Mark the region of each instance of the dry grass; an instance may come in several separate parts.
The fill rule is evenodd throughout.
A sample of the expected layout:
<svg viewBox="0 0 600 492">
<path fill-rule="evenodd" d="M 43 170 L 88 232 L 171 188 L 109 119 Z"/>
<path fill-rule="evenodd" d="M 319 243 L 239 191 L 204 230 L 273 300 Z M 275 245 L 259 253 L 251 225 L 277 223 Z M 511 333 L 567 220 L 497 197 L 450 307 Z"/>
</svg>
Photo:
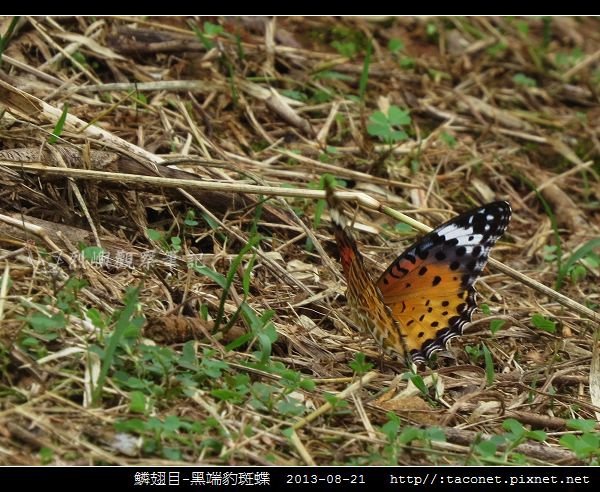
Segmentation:
<svg viewBox="0 0 600 492">
<path fill-rule="evenodd" d="M 600 24 L 597 19 L 423 18 L 378 19 L 340 18 L 217 19 L 21 18 L 6 46 L 0 70 L 1 143 L 0 240 L 0 464 L 135 464 L 164 463 L 267 464 L 558 464 L 597 463 L 600 450 L 573 452 L 581 433 L 569 427 L 569 419 L 597 420 L 600 415 L 600 366 L 596 334 L 600 301 L 598 247 L 600 220 L 599 154 Z M 347 322 L 342 280 L 325 211 L 321 225 L 318 183 L 324 173 L 333 174 L 355 192 L 355 222 L 361 248 L 375 276 L 415 237 L 398 227 L 392 208 L 432 226 L 478 203 L 504 197 L 515 211 L 508 232 L 493 252 L 495 261 L 478 284 L 481 302 L 489 306 L 451 347 L 408 383 L 401 363 L 379 356 L 378 346 Z M 406 139 L 390 146 L 367 130 L 371 115 L 393 105 L 411 112 Z M 102 247 L 110 263 L 81 261 L 81 245 Z M 373 40 L 364 102 L 360 99 L 367 39 Z M 69 112 L 56 144 L 47 143 L 66 107 Z M 505 436 L 495 452 L 479 444 L 489 436 Z M 552 289 L 565 265 L 570 267 L 556 296 Z M 588 253 L 569 264 L 575 250 L 589 244 Z M 12 19 L 0 18 L 0 33 L 6 33 Z M 583 433 L 599 440 L 592 427 Z M 571 433 L 575 445 L 560 439 Z"/>
</svg>

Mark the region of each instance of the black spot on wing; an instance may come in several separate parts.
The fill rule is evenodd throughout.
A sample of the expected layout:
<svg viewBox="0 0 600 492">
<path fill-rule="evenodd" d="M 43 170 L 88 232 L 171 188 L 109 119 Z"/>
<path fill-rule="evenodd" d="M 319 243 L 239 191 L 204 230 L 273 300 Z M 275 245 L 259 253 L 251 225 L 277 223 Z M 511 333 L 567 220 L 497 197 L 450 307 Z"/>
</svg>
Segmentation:
<svg viewBox="0 0 600 492">
<path fill-rule="evenodd" d="M 416 250 L 416 255 L 422 260 L 426 260 L 429 255 L 429 250 L 428 252 L 427 247 L 422 245 L 421 247 L 417 247 Z"/>
<path fill-rule="evenodd" d="M 410 274 L 410 269 L 397 267 L 401 262 L 405 261 L 415 265 L 419 259 L 426 263 L 433 262 L 450 262 L 450 267 L 455 270 L 459 270 L 462 263 L 461 259 L 466 255 L 479 259 L 482 270 L 489 250 L 507 227 L 511 214 L 510 205 L 503 201 L 497 201 L 466 212 L 448 221 L 432 231 L 411 246 L 390 265 L 380 278 L 378 284 L 390 285 L 383 280 L 389 273 L 393 278 Z M 481 237 L 481 244 L 474 244 L 476 234 Z M 460 233 L 464 228 L 464 236 Z"/>
<path fill-rule="evenodd" d="M 450 248 L 454 247 L 458 244 L 459 240 L 457 238 L 454 238 L 450 239 L 445 242 L 445 246 L 448 248 Z"/>
<path fill-rule="evenodd" d="M 476 306 L 475 299 L 475 291 L 472 287 L 468 292 L 466 298 L 466 302 L 456 307 L 460 314 L 452 316 L 445 322 L 440 325 L 437 321 L 430 323 L 433 328 L 441 327 L 436 332 L 435 338 L 424 341 L 420 350 L 412 350 L 410 356 L 415 363 L 422 363 L 431 357 L 431 355 L 437 351 L 444 349 L 449 340 L 462 334 L 465 325 L 470 322 L 472 314 Z M 419 339 L 423 338 L 420 334 Z M 444 316 L 448 313 L 444 312 Z"/>
<path fill-rule="evenodd" d="M 444 251 L 440 250 L 435 253 L 435 256 L 436 260 L 441 261 L 445 260 L 447 257 L 446 253 Z"/>
</svg>

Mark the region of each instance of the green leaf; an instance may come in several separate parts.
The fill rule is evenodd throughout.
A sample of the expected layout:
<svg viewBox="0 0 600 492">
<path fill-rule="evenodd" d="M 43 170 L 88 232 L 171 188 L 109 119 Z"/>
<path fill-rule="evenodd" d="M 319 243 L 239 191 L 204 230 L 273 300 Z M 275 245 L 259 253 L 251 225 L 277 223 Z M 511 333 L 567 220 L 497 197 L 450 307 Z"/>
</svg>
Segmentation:
<svg viewBox="0 0 600 492">
<path fill-rule="evenodd" d="M 524 74 L 520 73 L 518 73 L 514 75 L 512 79 L 516 84 L 527 87 L 536 87 L 537 83 L 535 79 L 529 77 Z"/>
<path fill-rule="evenodd" d="M 367 123 L 367 131 L 370 135 L 374 136 L 379 137 L 383 140 L 388 139 L 390 134 L 389 125 L 385 125 L 385 126 L 375 122 Z"/>
<path fill-rule="evenodd" d="M 37 338 L 31 337 L 25 337 L 19 341 L 20 346 L 24 347 L 25 348 L 39 348 L 40 346 L 40 342 Z"/>
<path fill-rule="evenodd" d="M 527 432 L 527 437 L 531 439 L 535 440 L 539 442 L 544 442 L 547 438 L 548 436 L 546 432 L 539 430 L 535 430 Z"/>
<path fill-rule="evenodd" d="M 384 113 L 380 111 L 376 111 L 369 118 L 371 123 L 376 127 L 383 127 L 386 131 L 389 126 L 389 122 L 387 117 Z"/>
<path fill-rule="evenodd" d="M 408 234 L 413 232 L 413 230 L 411 226 L 405 223 L 397 223 L 394 227 L 395 231 L 401 234 Z"/>
<path fill-rule="evenodd" d="M 407 135 L 403 130 L 397 127 L 409 124 L 411 120 L 408 111 L 400 109 L 396 106 L 390 106 L 387 115 L 380 111 L 374 112 L 370 117 L 367 126 L 367 131 L 370 135 L 375 136 L 388 143 L 394 143 L 406 139 Z"/>
<path fill-rule="evenodd" d="M 329 403 L 333 409 L 344 409 L 348 407 L 348 402 L 334 395 L 327 393 L 323 393 L 323 397 L 327 403 Z"/>
<path fill-rule="evenodd" d="M 571 268 L 571 269 L 569 273 L 570 278 L 573 283 L 577 283 L 584 279 L 586 276 L 587 272 L 586 268 L 582 265 L 576 265 Z"/>
<path fill-rule="evenodd" d="M 366 362 L 365 358 L 365 354 L 361 352 L 357 352 L 355 356 L 354 360 L 349 363 L 350 368 L 355 372 L 360 375 L 364 374 L 373 368 L 373 364 Z"/>
<path fill-rule="evenodd" d="M 490 325 L 490 330 L 492 334 L 496 333 L 503 327 L 506 322 L 506 320 L 494 319 L 496 320 L 491 320 Z"/>
<path fill-rule="evenodd" d="M 497 57 L 503 54 L 507 49 L 507 44 L 502 42 L 500 42 L 493 45 L 486 49 L 486 51 L 489 55 L 493 57 Z"/>
<path fill-rule="evenodd" d="M 47 447 L 41 447 L 38 454 L 40 459 L 40 462 L 42 465 L 46 465 L 52 462 L 54 458 L 54 453 L 52 449 Z"/>
<path fill-rule="evenodd" d="M 306 391 L 312 392 L 316 388 L 316 384 L 314 380 L 310 379 L 302 379 L 299 384 L 300 388 Z"/>
<path fill-rule="evenodd" d="M 469 356 L 470 360 L 474 362 L 479 360 L 482 356 L 482 352 L 480 347 L 476 346 L 466 345 L 465 347 L 465 351 Z"/>
<path fill-rule="evenodd" d="M 404 44 L 401 40 L 396 38 L 393 38 L 389 40 L 388 44 L 388 48 L 392 53 L 396 53 L 404 50 Z"/>
<path fill-rule="evenodd" d="M 442 132 L 440 135 L 441 140 L 449 147 L 452 148 L 456 147 L 457 143 L 457 142 L 456 138 L 452 135 L 446 132 Z"/>
<path fill-rule="evenodd" d="M 388 422 L 384 424 L 381 428 L 381 432 L 385 434 L 389 442 L 393 442 L 396 438 L 397 435 L 400 428 L 401 423 L 399 417 L 395 414 L 391 412 L 387 413 Z"/>
<path fill-rule="evenodd" d="M 289 397 L 287 399 L 281 400 L 275 405 L 277 411 L 283 415 L 297 416 L 302 414 L 306 411 L 306 407 L 302 403 L 296 399 Z"/>
<path fill-rule="evenodd" d="M 146 105 L 148 104 L 148 100 L 145 94 L 137 91 L 133 93 L 133 99 L 138 102 L 145 106 Z"/>
<path fill-rule="evenodd" d="M 597 423 L 595 420 L 587 419 L 567 419 L 566 424 L 567 428 L 580 431 L 585 433 L 589 432 L 593 432 L 595 428 Z"/>
<path fill-rule="evenodd" d="M 114 427 L 119 432 L 133 432 L 139 434 L 141 434 L 147 430 L 148 426 L 146 422 L 138 418 L 129 419 L 122 421 L 115 422 Z"/>
<path fill-rule="evenodd" d="M 432 441 L 446 441 L 446 436 L 442 428 L 436 427 L 432 427 L 424 429 L 424 437 Z"/>
<path fill-rule="evenodd" d="M 531 320 L 533 325 L 537 328 L 550 333 L 556 333 L 556 323 L 546 318 L 540 314 L 537 313 L 532 316 Z"/>
<path fill-rule="evenodd" d="M 223 33 L 224 28 L 218 24 L 214 24 L 210 22 L 206 21 L 203 26 L 204 27 L 204 31 L 207 36 L 211 36 L 214 37 L 222 33 Z"/>
<path fill-rule="evenodd" d="M 515 23 L 517 30 L 526 36 L 529 34 L 529 24 L 525 21 L 521 20 L 517 20 Z"/>
<path fill-rule="evenodd" d="M 526 430 L 520 422 L 513 418 L 509 418 L 504 421 L 502 425 L 504 429 L 512 433 L 515 438 L 519 438 L 525 435 Z"/>
<path fill-rule="evenodd" d="M 576 449 L 579 441 L 578 437 L 572 434 L 566 434 L 560 437 L 559 443 L 563 446 L 573 451 L 577 450 Z"/>
<path fill-rule="evenodd" d="M 142 414 L 146 412 L 147 404 L 146 396 L 140 391 L 132 391 L 130 394 L 130 403 L 129 408 L 132 413 L 138 413 Z"/>
<path fill-rule="evenodd" d="M 433 23 L 428 23 L 426 26 L 426 33 L 427 37 L 432 38 L 433 38 L 437 37 L 438 33 L 437 26 Z"/>
<path fill-rule="evenodd" d="M 401 68 L 405 69 L 409 69 L 414 67 L 416 63 L 413 57 L 404 57 L 400 59 L 399 64 Z"/>
<path fill-rule="evenodd" d="M 83 258 L 88 261 L 93 262 L 98 262 L 104 256 L 106 252 L 103 248 L 96 246 L 88 246 L 90 247 L 85 247 L 82 251 Z"/>
<path fill-rule="evenodd" d="M 178 416 L 172 415 L 168 415 L 165 419 L 163 425 L 165 432 L 172 433 L 178 432 L 180 428 L 185 427 L 185 422 L 181 420 Z"/>
<path fill-rule="evenodd" d="M 231 402 L 233 404 L 238 404 L 243 402 L 243 396 L 239 392 L 228 389 L 215 389 L 210 391 L 210 394 L 219 400 Z"/>
<path fill-rule="evenodd" d="M 557 258 L 556 252 L 558 251 L 558 247 L 555 245 L 544 245 L 543 247 L 544 257 L 543 255 L 544 261 L 551 262 L 556 260 Z"/>
<path fill-rule="evenodd" d="M 331 42 L 331 46 L 339 52 L 343 56 L 350 58 L 354 57 L 358 51 L 358 49 L 355 43 L 351 41 L 345 42 L 336 40 Z"/>
<path fill-rule="evenodd" d="M 388 140 L 391 142 L 397 142 L 408 139 L 408 135 L 402 130 L 394 130 L 390 132 Z"/>
<path fill-rule="evenodd" d="M 165 447 L 162 450 L 163 457 L 168 460 L 176 461 L 180 461 L 182 459 L 182 455 L 181 450 L 177 448 Z"/>
<path fill-rule="evenodd" d="M 86 316 L 92 323 L 96 328 L 106 328 L 106 320 L 104 316 L 97 308 L 91 308 L 86 311 Z"/>
<path fill-rule="evenodd" d="M 248 332 L 240 336 L 225 346 L 226 351 L 231 351 L 236 349 L 241 346 L 247 343 L 253 338 L 253 334 L 250 332 Z"/>
<path fill-rule="evenodd" d="M 404 126 L 411 124 L 411 118 L 407 110 L 403 110 L 396 106 L 394 105 L 389 107 L 388 118 L 389 122 L 393 125 Z"/>
<path fill-rule="evenodd" d="M 582 262 L 590 268 L 596 268 L 600 267 L 600 254 L 591 253 L 584 258 L 582 258 Z"/>
<path fill-rule="evenodd" d="M 498 446 L 496 443 L 490 440 L 485 440 L 475 445 L 475 449 L 478 451 L 481 456 L 489 458 L 493 457 L 496 453 Z"/>
<path fill-rule="evenodd" d="M 230 367 L 226 362 L 212 359 L 208 358 L 203 358 L 201 361 L 201 369 L 204 374 L 208 377 L 214 379 L 220 378 L 222 375 L 222 371 L 226 370 Z"/>
<path fill-rule="evenodd" d="M 60 313 L 50 316 L 40 313 L 34 313 L 27 320 L 32 329 L 38 333 L 43 334 L 62 328 L 66 327 L 66 320 L 64 314 Z"/>
<path fill-rule="evenodd" d="M 408 444 L 413 441 L 422 438 L 422 434 L 421 429 L 412 426 L 408 426 L 403 429 L 398 438 L 399 444 Z"/>
<path fill-rule="evenodd" d="M 149 239 L 153 241 L 160 242 L 163 238 L 163 233 L 157 230 L 150 228 L 148 228 L 146 232 Z"/>
<path fill-rule="evenodd" d="M 180 251 L 182 242 L 181 238 L 177 236 L 173 236 L 170 238 L 171 248 L 172 250 L 176 252 Z"/>
<path fill-rule="evenodd" d="M 209 34 L 217 30 L 213 27 L 216 26 L 208 21 L 204 23 L 204 29 L 200 29 L 194 22 L 189 22 L 191 27 L 197 37 L 202 43 L 206 50 L 210 50 L 215 44 L 209 37 L 213 37 Z"/>
<path fill-rule="evenodd" d="M 587 433 L 580 436 L 576 436 L 572 434 L 565 434 L 560 438 L 559 443 L 563 446 L 571 450 L 581 459 L 600 455 L 600 435 L 597 433 Z"/>
<path fill-rule="evenodd" d="M 198 359 L 194 345 L 195 345 L 195 341 L 187 341 L 183 346 L 181 355 L 177 361 L 180 366 L 187 369 L 194 371 L 198 369 Z"/>
</svg>

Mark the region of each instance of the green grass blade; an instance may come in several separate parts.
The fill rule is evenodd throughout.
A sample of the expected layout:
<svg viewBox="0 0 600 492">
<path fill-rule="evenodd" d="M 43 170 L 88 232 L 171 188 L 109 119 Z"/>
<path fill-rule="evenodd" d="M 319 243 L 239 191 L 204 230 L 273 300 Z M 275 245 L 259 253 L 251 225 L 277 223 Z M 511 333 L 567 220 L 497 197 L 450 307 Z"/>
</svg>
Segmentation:
<svg viewBox="0 0 600 492">
<path fill-rule="evenodd" d="M 259 235 L 255 235 L 249 239 L 247 244 L 242 249 L 234 259 L 231 264 L 228 272 L 223 290 L 217 315 L 214 326 L 214 331 L 218 331 L 223 318 L 225 302 L 229 294 L 229 289 L 233 281 L 234 276 L 246 253 L 256 246 L 261 241 L 262 237 Z"/>
<path fill-rule="evenodd" d="M 372 51 L 372 42 L 369 41 L 363 65 L 363 67 L 359 83 L 359 96 L 360 100 L 364 103 L 364 101 L 369 75 L 369 70 Z"/>
<path fill-rule="evenodd" d="M 2 56 L 5 50 L 17 24 L 20 18 L 19 16 L 13 17 L 7 30 L 4 36 L 0 36 L 0 67 L 2 63 Z"/>
<path fill-rule="evenodd" d="M 65 104 L 62 113 L 55 126 L 51 136 L 48 139 L 48 143 L 53 144 L 57 142 L 59 138 L 63 131 L 64 125 L 66 121 L 67 116 L 69 107 L 68 108 L 68 104 Z"/>
<path fill-rule="evenodd" d="M 575 251 L 562 266 L 559 270 L 555 287 L 557 290 L 562 287 L 564 280 L 570 269 L 576 262 L 592 253 L 596 249 L 600 249 L 600 237 L 590 240 Z"/>
<path fill-rule="evenodd" d="M 112 365 L 116 350 L 126 331 L 131 325 L 138 302 L 140 287 L 138 287 L 128 291 L 125 298 L 125 305 L 119 315 L 115 329 L 109 340 L 103 356 L 100 372 L 97 382 L 92 394 L 92 404 L 95 406 L 100 402 L 103 388 L 107 378 L 109 370 Z"/>
<path fill-rule="evenodd" d="M 485 366 L 486 381 L 489 387 L 493 384 L 494 380 L 494 366 L 492 357 L 490 352 L 486 345 L 482 343 L 482 351 L 484 356 Z"/>
</svg>

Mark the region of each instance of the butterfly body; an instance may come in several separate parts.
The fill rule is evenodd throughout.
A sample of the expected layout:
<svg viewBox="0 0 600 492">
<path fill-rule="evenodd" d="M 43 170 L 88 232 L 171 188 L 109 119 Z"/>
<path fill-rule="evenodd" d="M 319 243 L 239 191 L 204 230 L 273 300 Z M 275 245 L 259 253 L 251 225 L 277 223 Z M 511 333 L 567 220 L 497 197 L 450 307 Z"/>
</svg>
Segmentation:
<svg viewBox="0 0 600 492">
<path fill-rule="evenodd" d="M 511 213 L 510 205 L 504 201 L 493 202 L 455 217 L 424 236 L 405 251 L 374 282 L 366 270 L 360 253 L 332 188 L 328 187 L 327 198 L 347 286 L 346 296 L 355 322 L 361 327 L 367 328 L 384 349 L 416 362 L 421 362 L 430 357 L 435 351 L 443 349 L 450 339 L 461 334 L 476 307 L 474 283 L 486 264 L 490 249 L 507 227 Z"/>
</svg>

